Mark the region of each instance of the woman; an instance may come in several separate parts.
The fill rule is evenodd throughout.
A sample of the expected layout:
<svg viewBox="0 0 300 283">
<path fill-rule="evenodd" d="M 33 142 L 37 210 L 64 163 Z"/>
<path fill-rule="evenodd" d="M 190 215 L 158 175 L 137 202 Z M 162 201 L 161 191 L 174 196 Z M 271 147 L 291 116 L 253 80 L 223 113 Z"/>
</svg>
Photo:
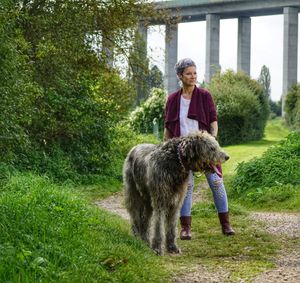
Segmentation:
<svg viewBox="0 0 300 283">
<path fill-rule="evenodd" d="M 207 90 L 196 87 L 197 78 L 196 65 L 191 59 L 185 58 L 176 63 L 175 68 L 177 75 L 182 84 L 182 88 L 176 92 L 169 95 L 165 110 L 165 125 L 164 140 L 175 137 L 187 135 L 200 129 L 208 131 L 212 136 L 217 137 L 218 130 L 217 115 L 214 103 L 210 94 Z M 207 180 L 213 194 L 214 201 L 218 214 L 223 234 L 228 235 L 232 235 L 236 232 L 231 228 L 229 221 L 227 195 L 222 178 L 216 173 L 205 173 Z M 191 220 L 192 196 L 194 184 L 193 172 L 190 172 L 187 193 L 180 212 L 180 220 L 182 229 L 180 235 L 181 240 L 191 240 Z"/>
</svg>

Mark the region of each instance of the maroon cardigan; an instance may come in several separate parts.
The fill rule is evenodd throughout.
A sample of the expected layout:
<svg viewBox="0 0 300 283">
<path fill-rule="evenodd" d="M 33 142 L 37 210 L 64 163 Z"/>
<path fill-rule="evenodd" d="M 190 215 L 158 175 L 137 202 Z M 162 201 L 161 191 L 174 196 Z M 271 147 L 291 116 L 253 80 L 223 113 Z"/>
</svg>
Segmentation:
<svg viewBox="0 0 300 283">
<path fill-rule="evenodd" d="M 206 89 L 195 87 L 191 99 L 191 101 L 188 112 L 188 118 L 193 119 L 198 121 L 198 125 L 200 130 L 205 130 L 210 132 L 210 124 L 215 121 L 217 121 L 217 116 L 216 109 L 211 95 Z M 171 138 L 180 136 L 180 123 L 179 119 L 180 111 L 180 105 L 182 89 L 176 92 L 169 95 L 168 98 L 165 109 L 165 128 L 169 129 L 170 137 Z"/>
</svg>

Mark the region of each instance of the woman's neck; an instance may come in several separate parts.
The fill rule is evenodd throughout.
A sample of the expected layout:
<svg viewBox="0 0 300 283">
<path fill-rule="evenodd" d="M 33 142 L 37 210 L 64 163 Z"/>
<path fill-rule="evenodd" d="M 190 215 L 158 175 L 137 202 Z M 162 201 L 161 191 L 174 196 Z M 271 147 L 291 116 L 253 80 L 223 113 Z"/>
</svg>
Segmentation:
<svg viewBox="0 0 300 283">
<path fill-rule="evenodd" d="M 190 99 L 192 96 L 194 88 L 194 86 L 183 86 L 182 89 L 182 96 L 187 99 Z"/>
</svg>

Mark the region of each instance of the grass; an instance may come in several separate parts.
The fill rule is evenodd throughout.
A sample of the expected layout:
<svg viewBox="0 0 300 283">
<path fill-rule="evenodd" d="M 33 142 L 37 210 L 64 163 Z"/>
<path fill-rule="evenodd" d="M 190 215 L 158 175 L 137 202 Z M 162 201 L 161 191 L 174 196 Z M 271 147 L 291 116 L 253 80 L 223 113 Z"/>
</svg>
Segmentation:
<svg viewBox="0 0 300 283">
<path fill-rule="evenodd" d="M 269 259 L 277 254 L 279 247 L 276 237 L 264 232 L 254 223 L 249 223 L 249 219 L 246 212 L 242 210 L 233 208 L 232 224 L 237 233 L 234 237 L 224 237 L 220 231 L 220 227 L 213 204 L 206 202 L 193 206 L 193 241 L 180 241 L 179 244 L 182 250 L 182 255 L 178 257 L 170 256 L 165 257 L 169 267 L 175 274 L 185 273 L 188 269 L 196 269 L 200 266 L 204 266 L 213 273 L 219 269 L 224 269 L 230 273 L 229 280 L 232 282 L 246 282 L 252 277 L 269 268 L 274 267 L 274 263 Z"/>
<path fill-rule="evenodd" d="M 279 141 L 283 139 L 287 136 L 289 132 L 287 128 L 283 124 L 283 120 L 278 118 L 273 120 L 269 120 L 266 126 L 264 138 L 259 141 L 254 141 L 247 143 L 239 145 L 235 145 L 224 147 L 224 150 L 230 155 L 230 160 L 222 166 L 225 177 L 230 177 L 235 173 L 235 169 L 239 163 L 248 161 L 253 158 L 261 156 L 270 146 L 276 145 Z"/>
<path fill-rule="evenodd" d="M 2 186 L 0 197 L 0 221 L 1 225 L 0 242 L 0 282 L 18 282 L 22 283 L 47 282 L 164 282 L 167 276 L 166 270 L 160 268 L 162 259 L 156 256 L 140 241 L 132 237 L 127 224 L 120 219 L 89 205 L 86 201 L 76 195 L 70 188 L 53 185 L 49 180 L 29 174 L 17 174 L 10 178 L 8 182 Z"/>
<path fill-rule="evenodd" d="M 121 189 L 121 180 L 113 180 L 109 177 L 99 179 L 99 185 L 71 188 L 71 184 L 62 186 L 55 185 L 45 178 L 29 174 L 14 173 L 0 175 L 1 188 L 0 199 L 0 282 L 125 282 L 170 282 L 174 274 L 184 274 L 189 270 L 197 270 L 200 265 L 213 272 L 222 269 L 230 271 L 230 282 L 247 282 L 255 275 L 274 266 L 272 258 L 280 251 L 283 239 L 279 237 L 263 232 L 259 224 L 249 220 L 247 210 L 238 204 L 230 202 L 232 224 L 237 233 L 234 237 L 224 237 L 221 233 L 215 209 L 210 197 L 193 207 L 193 241 L 179 241 L 183 253 L 179 256 L 156 257 L 146 245 L 131 234 L 128 222 L 107 212 L 98 209 L 88 204 L 96 198 L 105 197 Z M 274 145 L 287 134 L 280 120 L 271 120 L 267 127 L 265 139 L 258 142 L 226 147 L 226 151 L 231 155 L 231 160 L 224 166 L 225 180 L 231 177 L 237 164 L 244 160 L 248 160 L 255 156 L 259 156 L 270 146 Z M 290 241 L 284 245 L 292 248 L 296 243 Z"/>
<path fill-rule="evenodd" d="M 225 178 L 225 182 L 230 200 L 230 203 L 237 203 L 242 204 L 250 210 L 263 211 L 292 211 L 299 212 L 300 202 L 300 186 L 298 185 L 285 184 L 281 181 L 279 172 L 275 175 L 270 175 L 266 181 L 269 187 L 259 187 L 263 184 L 258 184 L 250 189 L 246 189 L 241 193 L 238 194 L 232 181 L 237 166 L 240 162 L 249 160 L 255 157 L 260 157 L 269 147 L 277 144 L 289 134 L 289 131 L 285 128 L 281 119 L 276 119 L 268 122 L 265 132 L 265 136 L 263 140 L 240 145 L 225 147 L 225 149 L 232 158 L 223 166 Z M 271 172 L 276 172 L 276 167 L 278 171 L 278 166 L 274 164 Z M 286 165 L 286 170 L 290 170 L 294 167 Z M 270 170 L 270 166 L 265 170 Z M 248 184 L 252 184 L 250 179 Z"/>
<path fill-rule="evenodd" d="M 117 179 L 114 177 L 106 176 L 102 176 L 100 177 L 99 177 L 96 184 L 86 185 L 76 186 L 75 190 L 84 198 L 91 202 L 95 200 L 104 198 L 109 196 L 121 190 L 123 185 L 122 183 L 122 179 L 121 177 Z"/>
</svg>

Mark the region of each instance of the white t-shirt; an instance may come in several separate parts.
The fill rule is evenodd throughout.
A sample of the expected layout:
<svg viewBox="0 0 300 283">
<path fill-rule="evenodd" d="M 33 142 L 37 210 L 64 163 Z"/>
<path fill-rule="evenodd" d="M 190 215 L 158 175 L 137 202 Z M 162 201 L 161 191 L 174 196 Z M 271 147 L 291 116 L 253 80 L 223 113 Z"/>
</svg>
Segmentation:
<svg viewBox="0 0 300 283">
<path fill-rule="evenodd" d="M 187 117 L 188 113 L 189 107 L 191 100 L 187 99 L 186 99 L 182 96 L 181 95 L 180 108 L 180 130 L 181 136 L 185 136 L 191 133 L 195 132 L 199 130 L 198 123 L 198 121 L 196 120 L 191 119 Z"/>
</svg>

